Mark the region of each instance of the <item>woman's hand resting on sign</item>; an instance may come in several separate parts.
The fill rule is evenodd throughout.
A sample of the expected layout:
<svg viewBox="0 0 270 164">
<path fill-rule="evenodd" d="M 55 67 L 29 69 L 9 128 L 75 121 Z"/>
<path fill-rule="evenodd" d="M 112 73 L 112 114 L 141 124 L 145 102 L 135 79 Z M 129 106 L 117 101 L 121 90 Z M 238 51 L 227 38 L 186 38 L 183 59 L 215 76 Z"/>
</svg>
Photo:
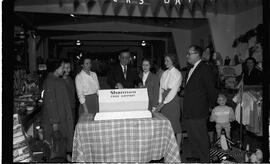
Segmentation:
<svg viewBox="0 0 270 164">
<path fill-rule="evenodd" d="M 160 112 L 164 105 L 162 102 L 161 105 L 160 103 L 157 107 L 153 107 L 152 111 L 155 112 Z"/>
</svg>

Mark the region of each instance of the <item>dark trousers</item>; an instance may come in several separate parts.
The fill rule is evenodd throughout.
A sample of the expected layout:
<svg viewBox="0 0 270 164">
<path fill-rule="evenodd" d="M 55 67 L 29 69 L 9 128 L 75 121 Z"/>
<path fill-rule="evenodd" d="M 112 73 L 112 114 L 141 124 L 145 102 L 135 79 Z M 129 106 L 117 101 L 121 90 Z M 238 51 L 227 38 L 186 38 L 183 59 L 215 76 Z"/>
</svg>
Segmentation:
<svg viewBox="0 0 270 164">
<path fill-rule="evenodd" d="M 208 162 L 210 161 L 209 156 L 209 142 L 207 126 L 207 118 L 202 118 L 204 119 L 185 119 L 185 123 L 189 141 L 190 146 L 192 153 L 192 157 L 199 158 L 200 158 L 200 162 Z"/>
</svg>

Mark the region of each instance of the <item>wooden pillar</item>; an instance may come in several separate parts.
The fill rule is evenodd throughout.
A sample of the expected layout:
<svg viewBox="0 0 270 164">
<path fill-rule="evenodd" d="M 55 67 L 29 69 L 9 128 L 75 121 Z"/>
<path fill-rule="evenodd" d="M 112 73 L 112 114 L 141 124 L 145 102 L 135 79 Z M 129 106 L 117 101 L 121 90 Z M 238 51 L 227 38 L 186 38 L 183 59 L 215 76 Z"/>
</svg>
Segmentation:
<svg viewBox="0 0 270 164">
<path fill-rule="evenodd" d="M 35 38 L 31 35 L 31 31 L 28 31 L 28 34 L 29 36 L 27 40 L 28 40 L 28 54 L 29 68 L 30 72 L 33 72 L 37 70 L 36 55 L 36 43 Z"/>
</svg>

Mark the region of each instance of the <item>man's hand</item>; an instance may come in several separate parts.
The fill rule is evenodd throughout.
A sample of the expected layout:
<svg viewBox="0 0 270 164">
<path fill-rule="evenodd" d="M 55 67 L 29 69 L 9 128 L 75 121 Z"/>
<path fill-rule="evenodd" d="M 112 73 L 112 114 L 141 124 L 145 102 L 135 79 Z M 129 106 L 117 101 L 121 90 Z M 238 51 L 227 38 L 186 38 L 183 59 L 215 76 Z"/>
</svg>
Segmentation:
<svg viewBox="0 0 270 164">
<path fill-rule="evenodd" d="M 160 104 L 153 110 L 151 111 L 156 112 L 160 112 L 164 105 L 162 102 L 161 104 Z"/>
<path fill-rule="evenodd" d="M 139 83 L 138 86 L 140 88 L 144 88 L 143 84 L 141 83 Z"/>
<path fill-rule="evenodd" d="M 82 114 L 88 114 L 88 106 L 87 108 L 86 103 L 83 103 L 85 104 L 81 104 L 83 105 L 84 113 Z"/>
<path fill-rule="evenodd" d="M 123 89 L 124 88 L 122 84 L 120 83 L 116 83 L 116 84 L 115 88 L 118 89 Z"/>
</svg>

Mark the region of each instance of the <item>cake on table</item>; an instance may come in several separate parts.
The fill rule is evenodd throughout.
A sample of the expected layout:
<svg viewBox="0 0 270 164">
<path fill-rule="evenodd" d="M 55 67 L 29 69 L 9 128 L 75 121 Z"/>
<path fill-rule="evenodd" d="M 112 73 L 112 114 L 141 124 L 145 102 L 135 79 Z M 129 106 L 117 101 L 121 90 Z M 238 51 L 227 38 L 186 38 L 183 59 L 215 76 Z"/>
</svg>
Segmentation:
<svg viewBox="0 0 270 164">
<path fill-rule="evenodd" d="M 105 120 L 122 119 L 143 118 L 150 118 L 152 117 L 152 113 L 148 110 L 148 96 L 147 89 L 145 88 L 142 88 L 138 89 L 113 89 L 99 90 L 98 95 L 99 93 L 99 111 L 95 116 L 94 120 Z"/>
</svg>

